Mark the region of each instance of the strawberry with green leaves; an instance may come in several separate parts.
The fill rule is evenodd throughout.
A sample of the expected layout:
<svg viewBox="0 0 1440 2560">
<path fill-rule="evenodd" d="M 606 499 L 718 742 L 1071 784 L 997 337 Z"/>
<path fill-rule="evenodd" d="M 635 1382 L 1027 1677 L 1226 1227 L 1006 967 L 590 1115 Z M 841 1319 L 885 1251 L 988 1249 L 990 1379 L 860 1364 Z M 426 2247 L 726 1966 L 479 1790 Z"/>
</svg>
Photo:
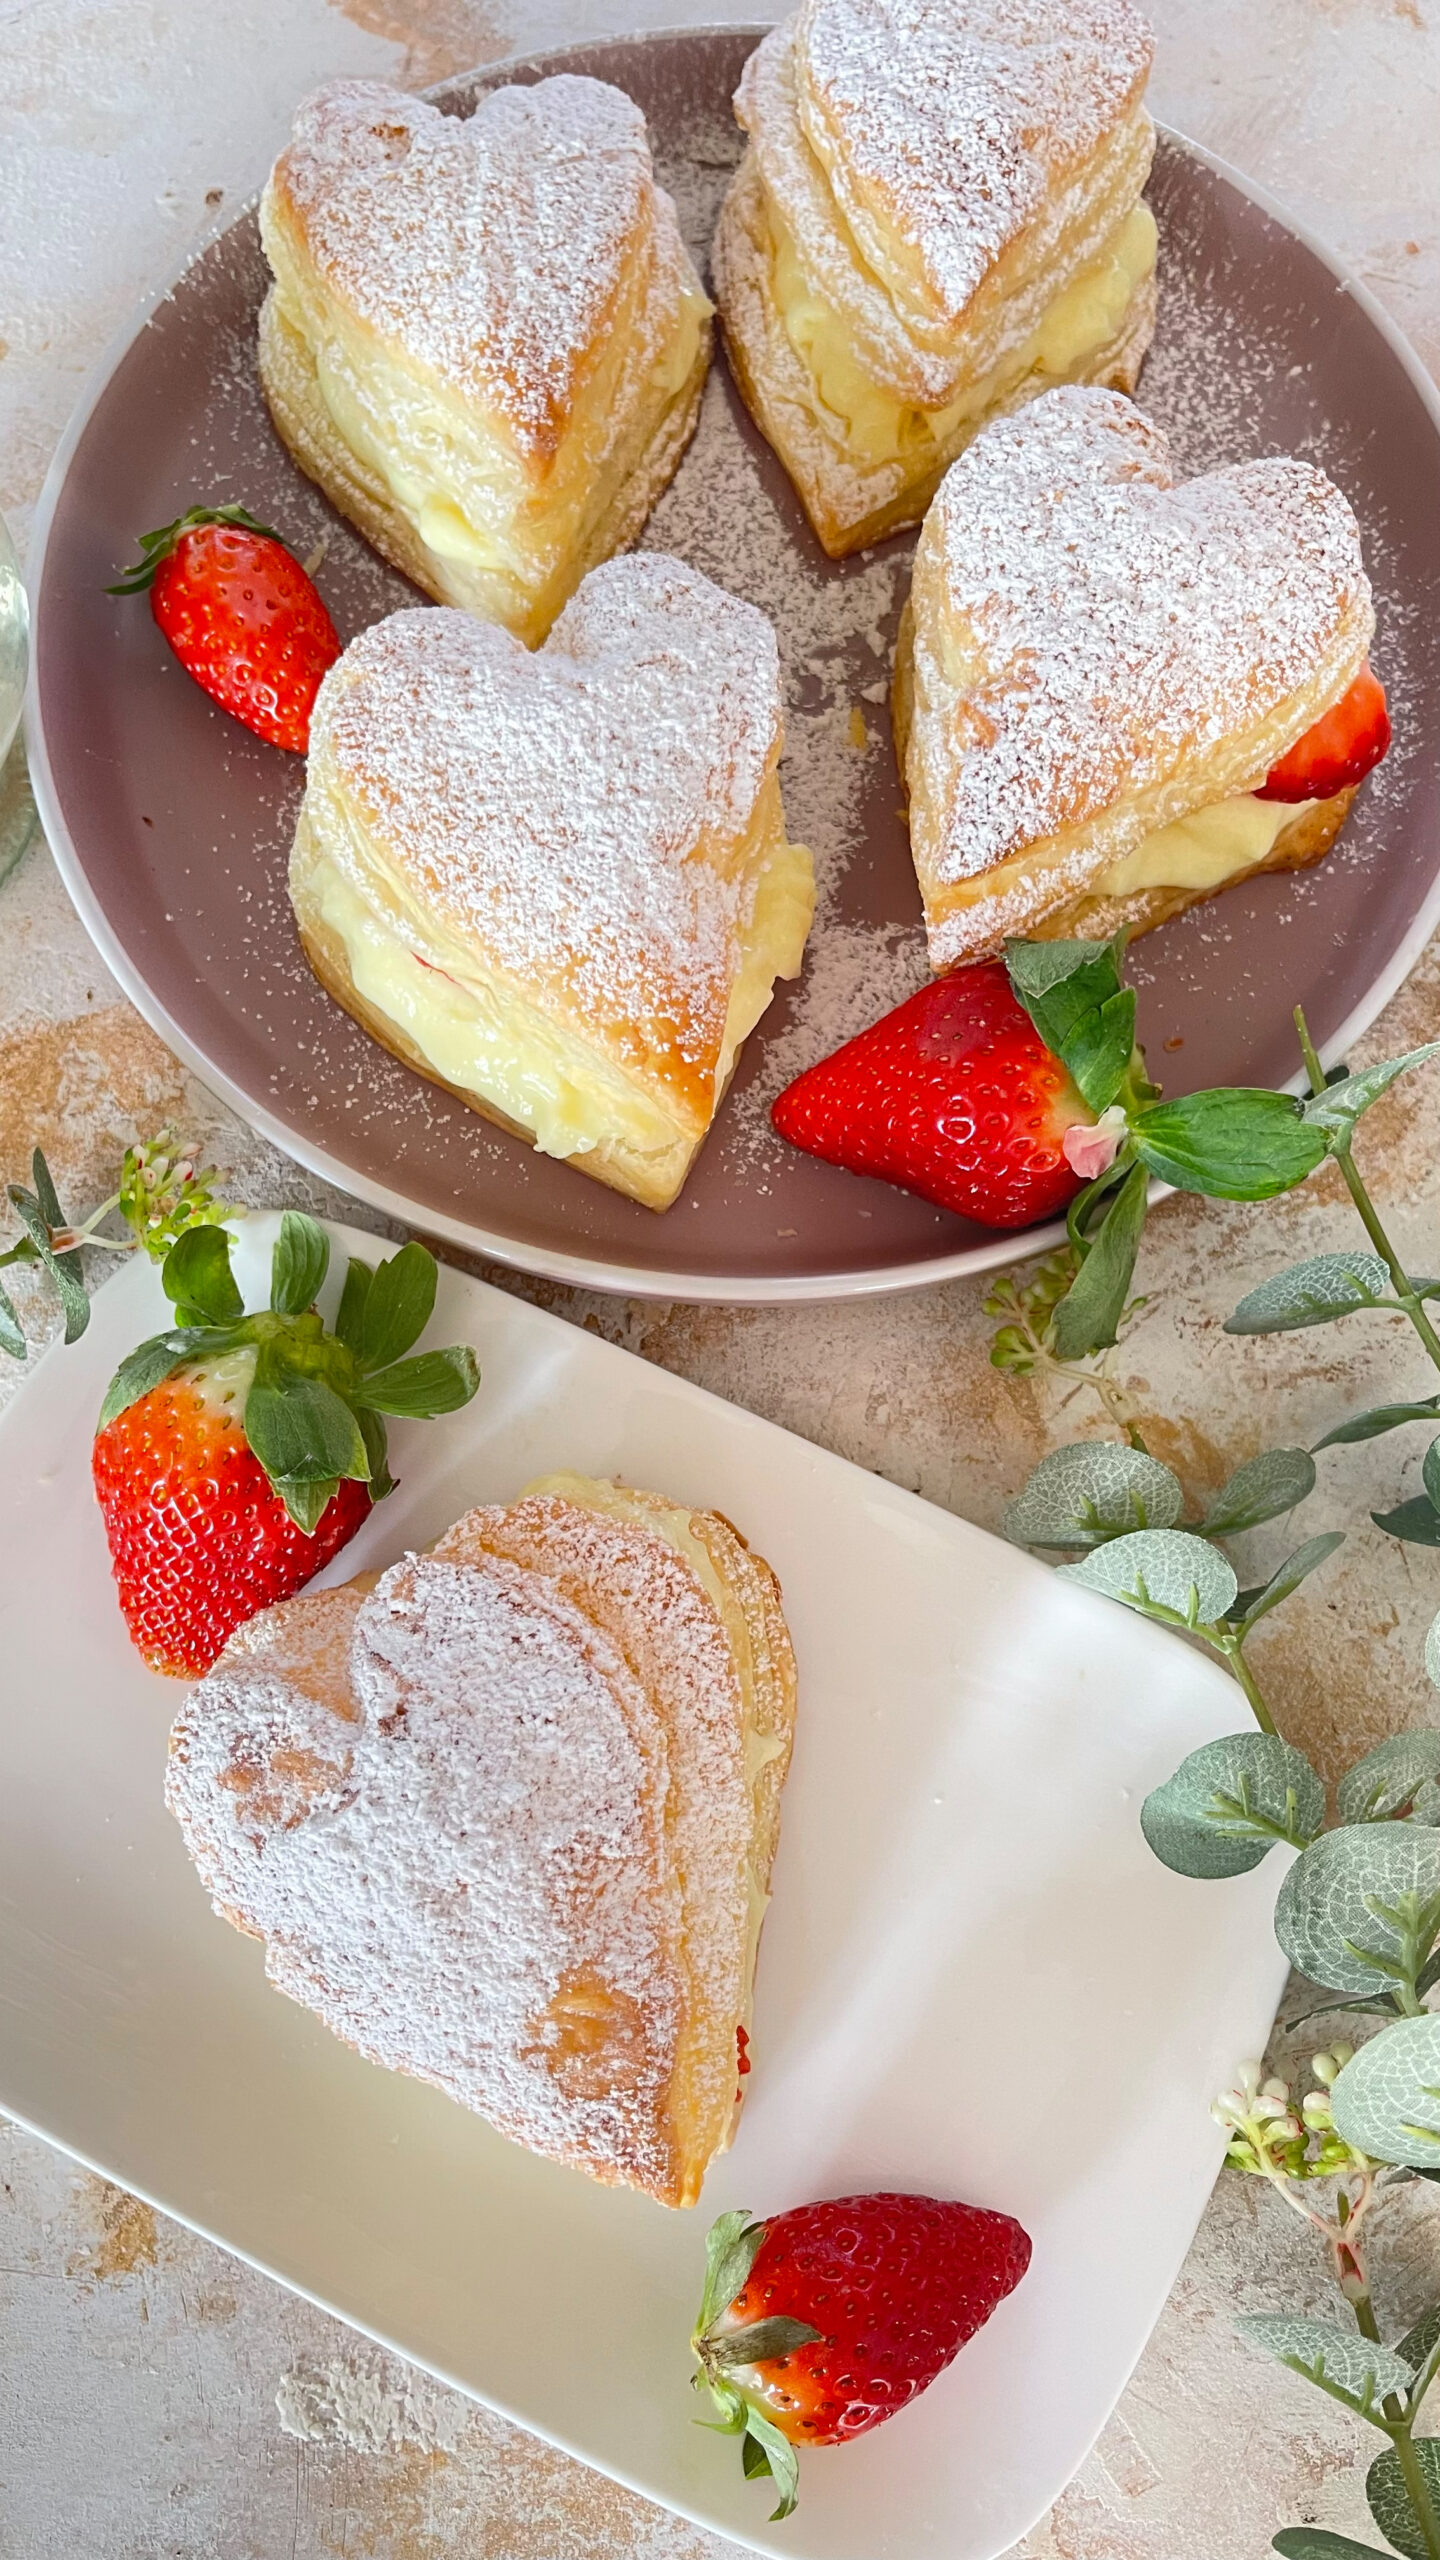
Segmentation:
<svg viewBox="0 0 1440 2560">
<path fill-rule="evenodd" d="M 709 2389 L 721 2416 L 705 2423 L 741 2437 L 745 2477 L 771 2477 L 781 2496 L 771 2521 L 789 2516 L 798 2501 L 798 2447 L 847 2443 L 897 2413 L 931 2384 L 1019 2282 L 1031 2257 L 1031 2241 L 1018 2221 L 1004 2213 L 922 2195 L 886 2192 L 813 2202 L 757 2223 L 741 2210 L 722 2215 L 708 2234 L 706 2283 L 691 2346 L 699 2364 L 694 2387 Z"/>
<path fill-rule="evenodd" d="M 220 706 L 268 742 L 294 753 L 307 752 L 311 711 L 322 678 L 341 653 L 341 644 L 327 610 L 306 570 L 280 537 L 239 506 L 194 507 L 176 521 L 140 538 L 141 559 L 109 592 L 122 596 L 150 592 L 153 617 L 186 671 Z"/>
<path fill-rule="evenodd" d="M 433 1310 L 438 1273 L 432 1255 L 413 1241 L 375 1267 L 350 1259 L 333 1334 L 314 1308 L 329 1264 L 329 1239 L 311 1218 L 286 1211 L 273 1255 L 270 1307 L 248 1315 L 230 1266 L 231 1237 L 217 1225 L 191 1225 L 167 1253 L 161 1277 L 176 1323 L 132 1351 L 115 1375 L 101 1409 L 92 1456 L 93 1481 L 105 1522 L 120 1605 L 133 1640 L 154 1669 L 179 1676 L 200 1676 L 242 1622 L 301 1587 L 355 1534 L 375 1501 L 392 1489 L 386 1450 L 386 1416 L 429 1417 L 457 1410 L 477 1391 L 479 1369 L 468 1346 L 411 1353 Z"/>
</svg>

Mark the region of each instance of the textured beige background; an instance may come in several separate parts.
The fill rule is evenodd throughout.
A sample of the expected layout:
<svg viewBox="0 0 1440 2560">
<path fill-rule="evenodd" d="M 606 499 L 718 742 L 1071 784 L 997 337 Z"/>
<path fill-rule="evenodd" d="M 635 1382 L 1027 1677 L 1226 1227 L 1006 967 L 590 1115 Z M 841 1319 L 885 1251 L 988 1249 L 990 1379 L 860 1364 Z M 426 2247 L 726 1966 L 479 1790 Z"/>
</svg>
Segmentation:
<svg viewBox="0 0 1440 2560">
<path fill-rule="evenodd" d="M 722 2547 L 360 2347 L 346 2332 L 21 2134 L 0 2129 L 0 2560 L 619 2560 L 721 2560 Z M 88 366 L 141 292 L 258 181 L 299 93 L 331 71 L 379 71 L 419 85 L 504 52 L 687 14 L 678 0 L 494 0 L 0 0 L 0 502 L 22 538 L 52 448 Z M 1027 2560 L 1258 2560 L 1282 2520 L 1365 2532 L 1360 2431 L 1300 2381 L 1257 2366 L 1230 2335 L 1233 2311 L 1295 2301 L 1323 2307 L 1327 2283 L 1300 2225 L 1245 2181 L 1223 2178 L 1163 2321 L 1093 2459 L 1024 2550 Z M 1160 33 L 1157 109 L 1267 183 L 1350 259 L 1440 370 L 1440 53 L 1431 0 L 1150 0 Z M 987 1367 L 978 1288 L 957 1285 L 891 1304 L 780 1313 L 671 1310 L 544 1292 L 563 1313 L 987 1524 L 1041 1449 L 1081 1418 Z M 1201 1488 L 1268 1441 L 1310 1439 L 1340 1407 L 1433 1384 L 1402 1334 L 1385 1325 L 1237 1347 L 1217 1327 L 1243 1286 L 1280 1260 L 1357 1238 L 1338 1186 L 1326 1180 L 1264 1212 L 1172 1202 L 1153 1221 L 1141 1276 L 1152 1297 L 1128 1359 L 1153 1444 Z M 125 1139 L 173 1115 L 228 1168 L 239 1197 L 334 1205 L 194 1087 L 117 994 L 74 921 L 42 845 L 0 894 L 0 1178 L 19 1175 L 40 1140 L 71 1203 L 93 1198 Z M 1365 1530 L 1265 1641 L 1261 1666 L 1286 1728 L 1333 1771 L 1396 1722 L 1433 1716 L 1418 1649 L 1440 1589 L 1433 1562 Z M 1394 1094 L 1367 1122 L 1367 1160 L 1402 1245 L 1435 1268 L 1440 1081 Z M 1440 2286 L 1440 2198 L 1405 2188 L 1376 2215 L 1376 2281 L 1385 2319 L 1400 2323 Z M 1350 1523 L 1391 1489 L 1398 1442 L 1334 1456 L 1306 1524 Z M 1369 1043 L 1370 1055 L 1440 1031 L 1440 962 L 1433 950 Z M 1018 2123 L 1064 2140 L 1065 2090 L 1047 2088 L 1040 2056 L 1033 2090 L 1005 2093 Z M 699 2 L 693 16 L 752 15 Z"/>
</svg>

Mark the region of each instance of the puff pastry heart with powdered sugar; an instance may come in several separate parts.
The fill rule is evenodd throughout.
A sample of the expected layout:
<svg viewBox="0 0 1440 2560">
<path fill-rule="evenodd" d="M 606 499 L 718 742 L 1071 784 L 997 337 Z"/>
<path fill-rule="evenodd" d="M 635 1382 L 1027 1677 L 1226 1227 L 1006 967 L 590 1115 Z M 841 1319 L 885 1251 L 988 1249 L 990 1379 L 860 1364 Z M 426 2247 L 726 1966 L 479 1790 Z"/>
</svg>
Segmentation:
<svg viewBox="0 0 1440 2560">
<path fill-rule="evenodd" d="M 261 235 L 275 278 L 260 323 L 260 374 L 279 429 L 298 461 L 386 555 L 439 598 L 497 617 L 535 642 L 586 569 L 633 539 L 691 433 L 708 356 L 709 306 L 681 240 L 672 201 L 655 183 L 643 113 L 617 88 L 565 74 L 484 94 L 467 117 L 449 115 L 376 81 L 337 81 L 303 104 L 261 200 Z"/>
<path fill-rule="evenodd" d="M 269 1978 L 373 2061 L 431 2082 L 536 2152 L 675 2204 L 693 2203 L 710 2157 L 728 2141 L 739 2101 L 758 1931 L 774 1855 L 794 1707 L 794 1668 L 774 1577 L 721 1517 L 587 1479 L 556 1478 L 565 1489 L 466 1514 L 427 1556 L 408 1556 L 378 1579 L 281 1603 L 242 1628 L 187 1704 L 173 1732 L 166 1795 L 217 1911 L 265 1942 Z"/>
<path fill-rule="evenodd" d="M 1375 621 L 1356 520 L 1342 492 L 1313 464 L 1285 457 L 1244 462 L 1186 482 L 1177 477 L 1165 435 L 1118 393 L 1077 388 L 1057 390 L 988 428 L 950 469 L 924 523 L 901 631 L 895 687 L 896 726 L 933 965 L 943 968 L 998 952 L 1008 935 L 1102 930 L 1159 916 L 1116 913 L 1142 845 L 1204 812 L 1249 801 L 1278 761 L 1344 695 L 1363 666 Z M 1334 836 L 1353 793 L 1274 813 L 1282 832 L 1265 868 L 1316 858 Z"/>
<path fill-rule="evenodd" d="M 542 649 L 529 655 L 508 632 L 455 612 L 405 612 L 362 633 L 328 674 L 313 713 L 308 777 L 289 878 L 304 945 L 324 985 L 389 1047 L 533 1144 L 658 1209 L 674 1198 L 724 1092 L 741 1042 L 768 1003 L 775 978 L 798 970 L 814 900 L 809 852 L 786 842 L 777 771 L 782 735 L 778 647 L 766 617 L 677 561 L 643 553 L 606 564 L 587 578 Z"/>
<path fill-rule="evenodd" d="M 747 61 L 735 104 L 751 143 L 723 208 L 712 261 L 728 347 L 745 400 L 789 471 L 825 549 L 838 557 L 920 518 L 945 468 L 988 418 L 1062 381 L 1100 381 L 1133 390 L 1154 323 L 1156 227 L 1142 198 L 1155 138 L 1144 100 L 1153 37 L 1127 0 L 805 0 Z"/>
</svg>

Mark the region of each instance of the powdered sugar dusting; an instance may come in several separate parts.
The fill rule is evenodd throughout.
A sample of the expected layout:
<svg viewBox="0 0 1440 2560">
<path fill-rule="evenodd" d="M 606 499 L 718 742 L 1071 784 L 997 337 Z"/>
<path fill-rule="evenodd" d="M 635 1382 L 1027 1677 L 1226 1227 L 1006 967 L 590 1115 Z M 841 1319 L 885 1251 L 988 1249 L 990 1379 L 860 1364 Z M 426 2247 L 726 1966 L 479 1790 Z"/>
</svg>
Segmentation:
<svg viewBox="0 0 1440 2560">
<path fill-rule="evenodd" d="M 677 561 L 648 554 L 613 561 L 592 572 L 536 655 L 502 629 L 444 609 L 401 613 L 361 634 L 323 685 L 313 722 L 312 771 L 354 793 L 421 905 L 541 999 L 577 1008 L 599 1036 L 641 1061 L 670 1056 L 713 1079 L 752 879 L 727 877 L 725 859 L 749 821 L 780 731 L 779 670 L 774 636 L 762 615 Z"/>
<path fill-rule="evenodd" d="M 351 309 L 458 393 L 503 413 L 524 450 L 547 452 L 561 432 L 588 355 L 621 293 L 629 265 L 648 256 L 657 200 L 643 114 L 622 92 L 604 83 L 564 73 L 533 86 L 502 87 L 482 97 L 469 119 L 458 120 L 377 81 L 336 82 L 303 104 L 272 183 L 288 198 L 320 275 Z"/>
<path fill-rule="evenodd" d="M 552 1498 L 467 1516 L 431 1556 L 405 1558 L 362 1600 L 343 1590 L 271 1611 L 247 1629 L 192 1697 L 174 1732 L 167 1794 L 216 1906 L 265 1937 L 270 1977 L 374 2061 L 432 2081 L 535 2150 L 664 2192 L 675 2174 L 666 2102 L 687 2011 L 682 1940 L 695 1907 L 703 1995 L 734 2015 L 743 1948 L 743 1857 L 748 1835 L 739 1695 L 724 1630 L 686 1562 L 667 1540 Z M 331 1670 L 346 1662 L 357 1722 L 341 1724 L 317 1691 L 328 1635 Z M 687 1730 L 677 1751 L 667 1727 L 684 1709 Z"/>
<path fill-rule="evenodd" d="M 987 429 L 949 473 L 920 540 L 916 574 L 916 671 L 930 708 L 917 713 L 912 774 L 929 815 L 923 857 L 939 879 L 969 878 L 1038 840 L 1087 822 L 1123 796 L 1166 782 L 1180 763 L 1236 730 L 1273 712 L 1338 652 L 1357 653 L 1373 624 L 1357 524 L 1344 496 L 1313 466 L 1288 458 L 1247 463 L 1176 486 L 1165 436 L 1119 395 L 1087 388 L 1056 391 Z"/>
<path fill-rule="evenodd" d="M 836 138 L 846 179 L 843 192 L 888 221 L 916 258 L 940 313 L 954 323 L 1008 244 L 1036 218 L 1052 191 L 1079 170 L 1141 95 L 1154 46 L 1148 25 L 1125 0 L 970 0 L 959 11 L 944 0 L 805 0 L 795 23 L 801 110 L 817 142 L 821 124 Z"/>
</svg>

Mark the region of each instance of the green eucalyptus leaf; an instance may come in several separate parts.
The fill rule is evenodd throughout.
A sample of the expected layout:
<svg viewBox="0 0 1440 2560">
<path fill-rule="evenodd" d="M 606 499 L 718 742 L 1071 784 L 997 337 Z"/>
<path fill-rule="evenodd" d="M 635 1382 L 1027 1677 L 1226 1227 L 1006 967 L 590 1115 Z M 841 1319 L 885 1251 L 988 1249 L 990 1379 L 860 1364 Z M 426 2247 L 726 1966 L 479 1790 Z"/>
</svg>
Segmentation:
<svg viewBox="0 0 1440 2560">
<path fill-rule="evenodd" d="M 258 1382 L 250 1387 L 244 1411 L 244 1433 L 255 1456 L 278 1487 L 319 1483 L 340 1477 L 369 1482 L 370 1459 L 356 1417 L 344 1400 L 320 1378 L 300 1375 L 277 1385 Z"/>
<path fill-rule="evenodd" d="M 337 1337 L 358 1360 L 361 1352 L 365 1309 L 373 1276 L 373 1267 L 355 1257 L 349 1257 L 335 1327 Z"/>
<path fill-rule="evenodd" d="M 1430 1043 L 1390 1060 L 1379 1062 L 1329 1085 L 1304 1103 L 1304 1117 L 1327 1134 L 1332 1152 L 1340 1152 L 1349 1147 L 1356 1121 L 1402 1074 L 1440 1054 L 1440 1043 Z"/>
<path fill-rule="evenodd" d="M 1393 2560 L 1393 2555 L 1381 2552 L 1376 2546 L 1362 2544 L 1349 2537 L 1316 2527 L 1303 2526 L 1282 2530 L 1273 2537 L 1272 2549 L 1281 2555 L 1281 2560 Z"/>
<path fill-rule="evenodd" d="M 1172 1777 L 1145 1799 L 1141 1815 L 1142 1831 L 1153 1852 L 1170 1870 L 1192 1878 L 1219 1878 L 1244 1872 L 1258 1864 L 1279 1839 L 1301 1849 L 1317 1835 L 1325 1818 L 1324 1784 L 1301 1753 L 1278 1737 L 1253 1731 L 1220 1738 L 1189 1755 Z"/>
<path fill-rule="evenodd" d="M 97 1432 L 101 1430 L 182 1364 L 186 1354 L 175 1350 L 170 1335 L 159 1335 L 143 1342 L 122 1361 L 107 1389 L 96 1424 Z"/>
<path fill-rule="evenodd" d="M 1179 1617 L 1188 1626 L 1210 1625 L 1222 1619 L 1236 1596 L 1237 1579 L 1226 1558 L 1204 1540 L 1184 1530 L 1148 1530 L 1117 1538 L 1074 1563 L 1058 1568 L 1059 1577 L 1078 1582 L 1147 1614 Z"/>
<path fill-rule="evenodd" d="M 338 1489 L 337 1479 L 331 1478 L 318 1481 L 279 1480 L 275 1487 L 289 1516 L 304 1533 L 313 1535 L 325 1511 Z"/>
<path fill-rule="evenodd" d="M 1415 1977 L 1440 1933 L 1440 1833 L 1406 1824 L 1365 1823 L 1324 1833 L 1305 1850 L 1282 1882 L 1275 1918 L 1276 1936 L 1292 1964 L 1311 1981 L 1334 1991 L 1370 1994 L 1403 1985 L 1413 1990 Z"/>
<path fill-rule="evenodd" d="M 1430 1547 L 1440 1546 L 1440 1514 L 1426 1494 L 1411 1498 L 1388 1512 L 1371 1512 L 1371 1518 L 1376 1526 L 1398 1541 Z"/>
<path fill-rule="evenodd" d="M 1425 1493 L 1440 1514 L 1440 1437 L 1430 1443 L 1426 1450 L 1422 1465 L 1422 1481 Z"/>
<path fill-rule="evenodd" d="M 1101 1225 L 1090 1242 L 1079 1271 L 1051 1319 L 1051 1337 L 1058 1357 L 1071 1361 L 1114 1344 L 1128 1299 L 1138 1247 L 1147 1212 L 1148 1186 L 1144 1167 L 1136 1163 L 1122 1176 Z"/>
<path fill-rule="evenodd" d="M 244 1314 L 244 1301 L 229 1265 L 233 1238 L 223 1226 L 197 1225 L 186 1229 L 167 1253 L 160 1273 L 165 1295 L 188 1316 L 192 1311 L 201 1322 L 218 1326 L 233 1323 Z"/>
<path fill-rule="evenodd" d="M 1291 1595 L 1305 1579 L 1344 1544 L 1345 1532 L 1326 1532 L 1306 1541 L 1292 1553 L 1258 1592 L 1245 1595 L 1248 1604 L 1240 1621 L 1247 1629 Z"/>
<path fill-rule="evenodd" d="M 1088 1106 L 1098 1115 L 1115 1101 L 1125 1080 L 1134 1048 L 1136 1000 L 1133 990 L 1123 988 L 1094 1012 L 1082 1017 L 1064 1044 L 1063 1062 Z"/>
<path fill-rule="evenodd" d="M 1302 1183 L 1326 1157 L 1326 1132 L 1305 1122 L 1299 1104 L 1287 1095 L 1251 1088 L 1217 1088 L 1146 1107 L 1132 1121 L 1133 1149 L 1154 1176 L 1180 1189 L 1213 1198 L 1247 1201 L 1269 1199 Z"/>
<path fill-rule="evenodd" d="M 1408 2393 L 1412 2370 L 1396 2352 L 1366 2339 L 1353 2327 L 1292 2314 L 1243 2315 L 1235 2324 L 1247 2342 L 1268 2353 L 1363 2417 L 1376 2419 L 1387 2395 Z"/>
<path fill-rule="evenodd" d="M 1393 2548 L 1407 2560 L 1430 2560 L 1431 2546 L 1413 2506 L 1397 2450 L 1392 2446 L 1379 2455 L 1368 2471 L 1365 2485 L 1367 2501 L 1375 2522 Z M 1440 2443 L 1431 2438 L 1414 2437 L 1413 2448 L 1433 2505 L 1440 2508 Z"/>
<path fill-rule="evenodd" d="M 1224 1331 L 1233 1335 L 1263 1335 L 1307 1328 L 1334 1321 L 1352 1312 L 1386 1303 L 1390 1285 L 1389 1271 L 1378 1256 L 1355 1248 L 1309 1258 L 1274 1275 L 1246 1295 L 1225 1322 Z"/>
<path fill-rule="evenodd" d="M 1440 1733 L 1413 1731 L 1390 1736 L 1353 1766 L 1339 1782 L 1336 1807 L 1343 1825 L 1398 1819 L 1407 1813 L 1422 1784 L 1440 1774 Z"/>
<path fill-rule="evenodd" d="M 1006 947 L 1005 959 L 1012 990 L 1048 1047 L 1062 1058 L 1072 1037 L 1089 1016 L 1097 1014 L 1121 992 L 1119 957 L 1122 946 L 1118 938 L 1103 942 L 1062 939 L 1038 942 L 1011 941 Z"/>
<path fill-rule="evenodd" d="M 439 1274 L 434 1257 L 422 1246 L 412 1241 L 378 1266 L 371 1279 L 361 1324 L 360 1365 L 367 1371 L 388 1367 L 409 1351 L 423 1331 L 433 1311 Z"/>
<path fill-rule="evenodd" d="M 479 1370 L 473 1351 L 467 1346 L 450 1346 L 403 1359 L 382 1370 L 369 1372 L 355 1391 L 357 1403 L 388 1415 L 427 1418 L 457 1410 L 472 1398 L 479 1385 Z"/>
<path fill-rule="evenodd" d="M 1397 2344 L 1397 2351 L 1417 2374 L 1440 2344 L 1440 2305 L 1434 2305 L 1420 2318 Z"/>
<path fill-rule="evenodd" d="M 1383 2028 L 1346 2063 L 1333 2085 L 1331 2099 L 1336 2127 L 1345 2141 L 1375 2159 L 1428 2172 L 1440 2166 L 1440 2016 L 1430 2013 L 1405 2017 Z"/>
<path fill-rule="evenodd" d="M 1314 1454 L 1328 1447 L 1363 1442 L 1415 1421 L 1440 1419 L 1440 1396 L 1418 1402 L 1389 1404 L 1363 1410 L 1312 1444 Z"/>
<path fill-rule="evenodd" d="M 24 1360 L 27 1356 L 26 1338 L 11 1300 L 4 1288 L 0 1288 L 0 1348 L 17 1360 Z"/>
<path fill-rule="evenodd" d="M 271 1307 L 275 1313 L 298 1315 L 312 1307 L 326 1276 L 330 1255 L 330 1240 L 319 1223 L 300 1212 L 285 1210 L 272 1256 Z"/>
<path fill-rule="evenodd" d="M 1235 1534 L 1291 1511 L 1313 1490 L 1317 1474 L 1310 1454 L 1301 1448 L 1279 1447 L 1265 1451 L 1239 1468 L 1228 1480 L 1210 1506 L 1202 1525 L 1207 1536 Z"/>
<path fill-rule="evenodd" d="M 1004 1516 L 1004 1534 L 1017 1544 L 1063 1548 L 1095 1546 L 1116 1535 L 1146 1527 L 1170 1527 L 1178 1520 L 1185 1504 L 1182 1487 L 1170 1469 L 1140 1450 L 1108 1442 L 1090 1441 L 1063 1446 L 1044 1457 Z"/>
</svg>

